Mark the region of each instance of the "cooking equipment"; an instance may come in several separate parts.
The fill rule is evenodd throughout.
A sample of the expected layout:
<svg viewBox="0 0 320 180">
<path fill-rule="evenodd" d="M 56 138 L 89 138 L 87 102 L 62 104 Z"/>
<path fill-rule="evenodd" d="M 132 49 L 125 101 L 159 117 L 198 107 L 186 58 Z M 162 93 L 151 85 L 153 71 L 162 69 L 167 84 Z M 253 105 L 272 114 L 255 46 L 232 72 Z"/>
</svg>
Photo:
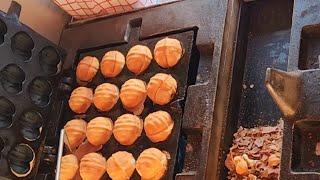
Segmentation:
<svg viewBox="0 0 320 180">
<path fill-rule="evenodd" d="M 21 7 L 18 3 L 13 2 L 7 14 L 0 11 L 0 40 L 1 68 L 0 72 L 1 90 L 1 128 L 0 132 L 1 142 L 1 158 L 0 162 L 1 170 L 1 175 L 11 179 L 16 177 L 10 172 L 9 168 L 23 160 L 16 157 L 12 154 L 13 148 L 20 144 L 26 144 L 31 147 L 35 154 L 35 166 L 29 176 L 35 176 L 43 148 L 43 144 L 46 138 L 48 124 L 54 117 L 50 116 L 53 100 L 57 94 L 56 87 L 60 77 L 55 73 L 59 71 L 59 64 L 61 64 L 65 55 L 63 50 L 38 34 L 23 24 L 18 21 L 20 13 Z"/>
<path fill-rule="evenodd" d="M 116 50 L 126 55 L 131 47 L 138 44 L 148 46 L 152 51 L 157 42 L 165 37 L 168 37 L 177 39 L 183 44 L 184 50 L 183 56 L 179 62 L 175 67 L 168 69 L 161 69 L 153 59 L 147 70 L 139 76 L 135 75 L 128 70 L 126 66 L 116 78 L 104 78 L 100 70 L 93 80 L 86 87 L 94 89 L 99 85 L 106 82 L 117 85 L 120 90 L 122 85 L 128 80 L 134 78 L 140 79 L 147 83 L 156 73 L 164 73 L 172 75 L 176 80 L 178 84 L 178 90 L 173 100 L 167 105 L 162 106 L 153 104 L 151 100 L 147 99 L 145 103 L 145 107 L 142 113 L 139 117 L 144 120 L 145 117 L 150 113 L 160 110 L 167 111 L 173 119 L 175 124 L 171 134 L 167 140 L 159 143 L 152 143 L 146 136 L 144 132 L 142 134 L 134 144 L 130 146 L 123 146 L 119 144 L 113 136 L 111 138 L 103 147 L 100 151 L 104 157 L 109 158 L 114 153 L 118 151 L 128 151 L 137 159 L 140 153 L 144 150 L 153 147 L 166 151 L 170 154 L 168 169 L 164 178 L 169 180 L 173 175 L 174 173 L 177 149 L 179 144 L 179 139 L 186 91 L 188 86 L 188 78 L 195 79 L 195 74 L 189 74 L 189 69 L 195 71 L 197 67 L 197 59 L 195 58 L 191 59 L 192 48 L 194 40 L 194 31 L 188 30 L 177 33 L 173 33 L 162 35 L 160 34 L 155 37 L 142 40 L 139 40 L 138 28 L 133 28 L 128 39 L 128 42 L 120 45 L 111 45 L 105 44 L 104 47 L 91 48 L 88 50 L 83 49 L 78 51 L 79 53 L 74 63 L 73 69 L 75 69 L 81 59 L 86 56 L 94 56 L 101 60 L 105 53 L 112 50 Z M 63 113 L 62 118 L 60 121 L 63 125 L 68 121 L 77 117 L 85 119 L 87 122 L 96 117 L 102 116 L 111 118 L 114 121 L 120 116 L 126 113 L 130 113 L 122 107 L 120 99 L 115 106 L 108 112 L 99 112 L 93 105 L 85 114 L 79 115 L 75 115 L 68 107 Z M 139 179 L 139 175 L 135 172 L 132 178 Z M 191 67 L 190 64 L 196 65 Z M 106 179 L 107 177 L 102 178 Z"/>
<path fill-rule="evenodd" d="M 89 53 L 96 49 L 100 49 L 118 46 L 124 46 L 128 48 L 131 41 L 130 38 L 134 38 L 138 41 L 145 42 L 168 36 L 174 36 L 183 41 L 184 45 L 189 52 L 192 60 L 190 66 L 189 72 L 185 69 L 184 74 L 188 73 L 187 83 L 184 79 L 185 86 L 179 87 L 184 94 L 178 98 L 183 99 L 182 104 L 174 105 L 184 107 L 184 111 L 179 111 L 179 116 L 181 118 L 181 131 L 173 132 L 176 133 L 174 141 L 177 142 L 179 137 L 179 146 L 175 145 L 177 156 L 175 167 L 171 163 L 168 175 L 168 179 L 177 178 L 197 178 L 204 179 L 206 171 L 208 155 L 212 156 L 216 158 L 218 154 L 208 154 L 209 146 L 212 130 L 216 128 L 212 126 L 212 114 L 221 55 L 223 31 L 224 27 L 227 7 L 227 2 L 218 0 L 214 1 L 205 0 L 201 1 L 191 0 L 171 3 L 119 15 L 94 19 L 86 21 L 81 21 L 70 23 L 63 32 L 59 46 L 66 50 L 65 56 L 62 66 L 62 71 L 56 76 L 51 77 L 58 77 L 54 83 L 54 93 L 52 97 L 50 113 L 46 114 L 52 119 L 46 124 L 47 135 L 44 143 L 41 149 L 40 165 L 34 168 L 38 169 L 36 179 L 53 179 L 54 175 L 58 149 L 60 129 L 63 127 L 64 123 L 61 119 L 65 119 L 62 114 L 69 107 L 66 103 L 69 97 L 70 93 L 76 86 L 73 67 L 84 53 Z M 33 174 L 26 178 L 33 178 Z"/>
</svg>

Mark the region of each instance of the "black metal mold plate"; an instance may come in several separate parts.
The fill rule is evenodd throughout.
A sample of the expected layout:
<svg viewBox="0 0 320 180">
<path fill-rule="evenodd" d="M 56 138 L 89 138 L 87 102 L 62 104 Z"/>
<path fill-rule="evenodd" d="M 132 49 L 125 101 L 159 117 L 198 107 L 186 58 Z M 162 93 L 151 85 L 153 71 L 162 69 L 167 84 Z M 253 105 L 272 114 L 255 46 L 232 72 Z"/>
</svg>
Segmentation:
<svg viewBox="0 0 320 180">
<path fill-rule="evenodd" d="M 153 59 L 147 70 L 142 74 L 137 76 L 128 71 L 127 67 L 124 68 L 119 76 L 115 78 L 104 78 L 100 70 L 98 72 L 93 81 L 86 86 L 95 89 L 100 84 L 107 82 L 117 85 L 120 90 L 122 84 L 126 81 L 132 78 L 140 79 L 147 83 L 149 82 L 149 79 L 157 73 L 165 73 L 170 74 L 177 80 L 178 86 L 177 94 L 170 104 L 164 106 L 154 105 L 149 98 L 146 99 L 144 111 L 140 116 L 142 120 L 150 113 L 159 110 L 166 110 L 172 117 L 175 124 L 172 133 L 166 141 L 158 143 L 152 143 L 146 136 L 144 132 L 142 134 L 134 144 L 130 146 L 123 146 L 118 143 L 112 135 L 111 139 L 102 147 L 104 148 L 100 151 L 104 157 L 109 158 L 115 152 L 123 150 L 130 152 L 137 159 L 140 153 L 147 148 L 154 147 L 169 152 L 171 159 L 169 160 L 168 169 L 164 179 L 172 179 L 174 176 L 174 172 L 178 146 L 183 112 L 183 103 L 185 98 L 188 85 L 188 76 L 190 61 L 194 61 L 197 59 L 191 59 L 192 47 L 194 40 L 194 31 L 188 31 L 169 35 L 168 36 L 159 34 L 156 38 L 152 38 L 143 40 L 133 39 L 138 36 L 131 35 L 131 40 L 127 43 L 122 45 L 106 47 L 107 48 L 100 48 L 79 54 L 79 58 L 75 62 L 74 68 L 83 57 L 88 56 L 94 56 L 101 60 L 104 54 L 108 51 L 113 50 L 117 50 L 126 55 L 130 48 L 135 45 L 139 44 L 148 46 L 153 53 L 155 44 L 161 39 L 165 37 L 176 38 L 183 44 L 184 49 L 184 53 L 182 58 L 177 65 L 169 69 L 161 69 Z M 84 118 L 88 122 L 95 117 L 101 116 L 105 116 L 110 118 L 114 121 L 123 114 L 128 113 L 122 106 L 120 99 L 110 112 L 100 112 L 92 105 L 84 115 L 76 115 L 68 108 L 64 113 L 62 121 L 64 125 L 69 120 L 78 117 Z M 135 172 L 132 178 L 135 179 L 139 179 L 139 175 Z"/>
<path fill-rule="evenodd" d="M 23 70 L 25 74 L 25 79 L 22 84 L 22 91 L 17 94 L 11 94 L 4 90 L 3 86 L 0 85 L 0 95 L 9 99 L 15 106 L 16 111 L 12 118 L 12 124 L 9 128 L 0 128 L 0 137 L 4 139 L 5 145 L 0 157 L 6 159 L 9 151 L 16 145 L 22 143 L 28 144 L 35 152 L 35 164 L 31 173 L 26 177 L 21 179 L 32 179 L 36 174 L 44 140 L 46 136 L 46 125 L 51 120 L 48 114 L 50 113 L 51 105 L 54 100 L 55 94 L 55 87 L 57 86 L 59 75 L 48 76 L 41 68 L 39 62 L 39 52 L 46 47 L 51 47 L 55 49 L 60 56 L 60 61 L 62 61 L 65 56 L 65 52 L 59 47 L 46 39 L 22 23 L 15 17 L 0 11 L 0 21 L 4 22 L 7 28 L 7 31 L 4 36 L 4 42 L 0 46 L 1 61 L 0 68 L 1 69 L 9 64 L 15 64 Z M 37 140 L 29 141 L 24 138 L 20 132 L 19 119 L 23 112 L 28 110 L 35 110 L 40 113 L 43 119 L 43 124 L 40 136 Z M 31 100 L 28 91 L 28 87 L 32 80 L 37 77 L 41 77 L 48 81 L 52 90 L 48 104 L 44 106 L 40 107 L 34 104 Z M 28 62 L 24 62 L 18 59 L 11 49 L 11 39 L 17 32 L 24 32 L 30 36 L 34 42 L 34 46 L 31 57 Z M 13 179 L 17 178 L 10 172 L 8 172 L 7 178 Z"/>
<path fill-rule="evenodd" d="M 301 88 L 303 97 L 311 96 L 311 99 L 305 98 L 300 99 L 300 103 L 307 103 L 302 109 L 305 113 L 301 118 L 299 114 L 284 122 L 284 131 L 281 170 L 281 174 L 280 178 L 287 179 L 320 179 L 319 169 L 317 167 L 318 163 L 309 160 L 317 161 L 318 157 L 314 155 L 316 143 L 319 141 L 319 136 L 315 133 L 318 129 L 319 116 L 316 116 L 319 106 L 318 95 L 319 97 L 318 86 L 319 79 L 315 76 L 310 76 L 306 78 L 301 78 L 302 83 Z M 291 36 L 289 49 L 288 64 L 287 71 L 294 71 L 298 73 L 313 74 L 313 73 L 318 74 L 319 64 L 319 58 L 317 52 L 319 49 L 319 30 L 320 18 L 319 14 L 320 8 L 320 2 L 317 0 L 310 0 L 306 1 L 295 1 L 293 10 Z M 313 84 L 309 84 L 309 82 L 316 82 Z M 298 71 L 302 69 L 307 71 Z"/>
<path fill-rule="evenodd" d="M 116 16 L 97 18 L 92 20 L 70 24 L 66 28 L 62 33 L 60 45 L 68 51 L 66 60 L 63 66 L 64 69 L 70 69 L 74 63 L 72 60 L 76 57 L 78 49 L 84 49 L 101 46 L 107 42 L 111 44 L 123 43 L 127 33 L 127 29 L 128 25 L 132 20 L 141 18 L 142 21 L 140 33 L 140 37 L 148 37 L 159 34 L 187 29 L 191 27 L 197 27 L 198 29 L 195 34 L 196 40 L 195 42 L 200 54 L 199 61 L 199 67 L 197 67 L 197 75 L 196 84 L 188 89 L 188 95 L 185 107 L 188 107 L 185 112 L 182 131 L 186 132 L 187 136 L 193 136 L 193 133 L 202 138 L 195 145 L 191 144 L 193 150 L 188 152 L 186 156 L 191 155 L 192 159 L 185 158 L 185 161 L 182 173 L 177 174 L 176 179 L 192 178 L 203 179 L 207 176 L 215 178 L 218 173 L 217 166 L 219 159 L 218 154 L 220 142 L 223 119 L 222 115 L 217 119 L 213 121 L 213 111 L 216 110 L 215 105 L 219 70 L 224 71 L 230 68 L 225 66 L 226 57 L 224 53 L 222 57 L 223 41 L 224 37 L 229 38 L 224 33 L 228 1 L 214 0 L 183 0 L 172 3 L 143 9 L 133 12 L 115 15 Z M 202 162 L 198 164 L 193 161 Z M 221 114 L 219 111 L 214 114 Z M 213 148 L 209 150 L 211 144 Z M 194 109 L 190 112 L 188 109 Z M 228 2 L 236 2 L 232 0 Z M 212 165 L 208 162 L 213 162 Z"/>
</svg>

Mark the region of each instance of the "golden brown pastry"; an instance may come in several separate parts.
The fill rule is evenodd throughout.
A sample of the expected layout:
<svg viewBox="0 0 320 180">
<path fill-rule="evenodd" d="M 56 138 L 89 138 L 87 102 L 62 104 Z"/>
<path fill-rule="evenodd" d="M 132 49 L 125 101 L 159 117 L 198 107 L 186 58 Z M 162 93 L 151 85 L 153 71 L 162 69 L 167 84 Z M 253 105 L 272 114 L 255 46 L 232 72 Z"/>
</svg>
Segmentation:
<svg viewBox="0 0 320 180">
<path fill-rule="evenodd" d="M 136 79 L 130 79 L 123 84 L 120 91 L 120 98 L 124 107 L 124 108 L 133 113 L 136 115 L 140 115 L 142 112 L 144 108 L 144 104 L 146 97 L 146 84 L 142 80 Z"/>
<path fill-rule="evenodd" d="M 79 167 L 79 163 L 77 157 L 75 156 L 76 155 L 70 154 L 62 157 L 61 161 L 60 174 L 60 180 L 72 180 L 75 176 L 77 172 Z"/>
<path fill-rule="evenodd" d="M 96 153 L 90 153 L 82 157 L 80 164 L 80 175 L 82 179 L 83 180 L 100 180 L 100 178 L 104 175 L 106 166 L 106 161 L 104 157 L 100 154 Z"/>
<path fill-rule="evenodd" d="M 133 46 L 129 51 L 127 55 L 126 62 L 127 68 L 132 72 L 137 75 L 143 73 L 149 66 L 151 62 L 152 56 L 152 54 L 150 50 L 147 46 L 139 45 L 135 45 L 137 46 Z"/>
<path fill-rule="evenodd" d="M 103 83 L 96 87 L 95 92 L 93 98 L 93 102 L 96 108 L 100 110 L 101 111 L 108 111 L 114 107 L 114 106 L 117 102 L 119 98 L 119 90 L 117 86 L 113 84 L 107 83 Z"/>
<path fill-rule="evenodd" d="M 157 74 L 151 78 L 147 86 L 147 92 L 148 96 L 155 104 L 164 105 L 169 103 L 173 98 L 176 93 L 177 89 L 177 83 L 175 79 L 170 75 L 162 73 L 159 73 Z"/>
<path fill-rule="evenodd" d="M 119 75 L 123 68 L 125 63 L 125 58 L 123 54 L 121 52 L 117 51 L 108 51 L 103 57 L 101 63 L 101 71 L 104 76 L 112 78 L 117 76 L 118 75 Z"/>
<path fill-rule="evenodd" d="M 169 113 L 168 113 L 164 111 L 158 111 L 148 115 L 145 119 L 144 123 L 144 127 L 147 137 L 154 143 L 166 140 L 171 133 L 174 125 L 174 123 Z"/>
<path fill-rule="evenodd" d="M 135 160 L 132 154 L 125 151 L 120 151 L 113 154 L 112 155 L 107 161 L 106 169 L 108 174 L 109 174 L 109 177 L 114 180 L 129 180 L 132 175 L 135 169 Z"/>
<path fill-rule="evenodd" d="M 115 138 L 120 144 L 125 145 L 132 145 L 137 139 L 140 135 L 141 135 L 143 127 L 143 123 L 141 119 L 137 116 L 130 114 L 125 114 L 121 116 L 117 118 L 117 119 L 115 122 L 113 132 Z"/>
<path fill-rule="evenodd" d="M 157 43 L 155 46 L 154 53 L 154 57 L 159 66 L 160 66 L 163 68 L 169 68 L 174 66 L 178 63 L 182 56 L 183 52 L 181 44 L 177 39 L 169 38 L 167 37 L 157 42 Z"/>
<path fill-rule="evenodd" d="M 68 121 L 64 127 L 65 132 L 67 136 L 72 150 L 76 149 L 84 140 L 86 137 L 86 133 L 87 125 L 86 121 L 85 121 L 81 119 L 75 119 Z"/>
<path fill-rule="evenodd" d="M 154 148 L 150 148 L 145 150 L 144 150 L 139 156 L 136 163 L 136 169 L 139 174 L 141 177 L 141 179 L 148 180 L 158 180 L 162 178 L 165 173 L 167 169 L 167 165 L 168 163 L 166 155 L 161 151 L 158 149 Z"/>
<path fill-rule="evenodd" d="M 79 63 L 76 70 L 76 75 L 77 79 L 83 82 L 88 82 L 92 81 L 92 80 L 95 76 L 99 68 L 99 62 L 97 58 L 95 57 L 87 56 L 83 58 Z"/>
<path fill-rule="evenodd" d="M 105 144 L 110 138 L 112 134 L 113 124 L 112 120 L 108 118 L 104 117 L 97 117 L 93 119 L 88 123 L 87 128 L 86 135 L 88 140 L 92 145 L 96 146 Z"/>
<path fill-rule="evenodd" d="M 73 111 L 78 114 L 81 114 L 86 112 L 90 106 L 92 102 L 93 97 L 93 93 L 91 89 L 89 88 L 83 87 L 79 87 L 75 89 L 72 91 L 69 101 L 69 105 L 72 111 Z"/>
</svg>

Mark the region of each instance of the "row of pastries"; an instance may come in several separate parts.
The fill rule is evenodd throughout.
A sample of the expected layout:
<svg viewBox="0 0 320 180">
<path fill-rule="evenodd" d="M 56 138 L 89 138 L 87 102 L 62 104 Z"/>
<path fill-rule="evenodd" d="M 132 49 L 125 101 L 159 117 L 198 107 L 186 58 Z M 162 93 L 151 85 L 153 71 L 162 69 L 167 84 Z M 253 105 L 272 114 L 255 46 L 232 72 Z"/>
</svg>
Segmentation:
<svg viewBox="0 0 320 180">
<path fill-rule="evenodd" d="M 116 180 L 125 180 L 130 178 L 136 169 L 141 178 L 146 180 L 150 179 L 155 180 L 161 179 L 164 175 L 167 169 L 168 160 L 170 155 L 155 148 L 150 148 L 143 151 L 136 160 L 131 153 L 124 151 L 118 151 L 106 160 L 101 154 L 97 153 L 101 148 L 110 138 L 112 134 L 119 143 L 123 145 L 130 145 L 134 143 L 141 134 L 143 128 L 144 128 L 147 136 L 152 142 L 158 142 L 166 140 L 170 135 L 174 125 L 174 122 L 171 117 L 170 114 L 164 111 L 156 111 L 148 115 L 143 122 L 138 116 L 130 114 L 125 114 L 121 116 L 113 123 L 111 119 L 106 117 L 97 117 L 93 119 L 88 123 L 81 119 L 75 119 L 67 122 L 64 128 L 72 150 L 76 152 L 75 155 L 71 154 L 62 157 L 60 171 L 60 180 L 67 180 L 76 179 L 77 174 L 84 180 L 99 180 L 107 172 L 110 178 Z M 76 151 L 85 148 L 83 155 L 79 155 Z"/>
<path fill-rule="evenodd" d="M 100 64 L 96 57 L 91 56 L 87 56 L 82 59 L 79 63 L 76 70 L 76 74 L 78 82 L 91 82 L 95 76 L 100 67 L 102 73 L 105 77 L 112 78 L 118 76 L 121 72 L 126 63 L 128 70 L 137 75 L 142 74 L 149 66 L 153 57 L 151 51 L 147 46 L 139 45 L 134 45 L 129 51 L 126 57 L 119 51 L 110 51 L 105 54 L 102 59 Z M 165 38 L 157 42 L 154 51 L 154 58 L 158 65 L 163 68 L 170 68 L 174 66 L 178 63 L 181 58 L 183 54 L 183 49 L 181 43 L 177 39 L 169 38 Z"/>
<path fill-rule="evenodd" d="M 82 180 L 100 180 L 103 175 L 107 172 L 110 178 L 114 180 L 125 180 L 130 179 L 135 169 L 141 177 L 141 179 L 148 180 L 157 180 L 161 179 L 164 175 L 167 169 L 168 163 L 168 158 L 167 153 L 163 152 L 156 148 L 150 148 L 143 151 L 139 156 L 136 161 L 132 154 L 128 152 L 124 151 L 119 151 L 113 154 L 107 159 L 98 153 L 90 153 L 84 156 L 79 161 L 76 156 L 71 154 L 63 156 L 61 162 L 60 176 L 60 180 L 69 180 L 74 179 L 78 171 Z"/>
<path fill-rule="evenodd" d="M 93 101 L 93 103 L 98 110 L 105 112 L 111 110 L 118 100 L 120 98 L 124 108 L 136 115 L 140 115 L 144 108 L 144 103 L 147 96 L 152 100 L 155 104 L 164 105 L 168 104 L 174 97 L 177 91 L 177 82 L 171 75 L 162 73 L 158 73 L 152 77 L 147 85 L 144 81 L 137 79 L 130 79 L 125 82 L 121 87 L 120 92 L 116 85 L 109 83 L 104 83 L 97 86 L 94 92 L 90 88 L 84 87 L 79 87 L 74 90 L 71 94 L 69 101 L 69 105 L 72 111 L 79 114 L 85 113 L 91 105 Z"/>
<path fill-rule="evenodd" d="M 116 140 L 122 145 L 128 146 L 133 144 L 141 135 L 143 128 L 145 131 L 146 135 L 151 141 L 155 143 L 159 142 L 164 141 L 168 138 L 171 133 L 174 126 L 174 122 L 172 118 L 168 112 L 164 111 L 156 111 L 148 115 L 143 122 L 138 116 L 130 114 L 125 114 L 117 118 L 117 119 L 114 123 L 110 118 L 104 117 L 97 117 L 93 119 L 88 123 L 81 119 L 75 119 L 68 121 L 64 127 L 66 133 L 70 144 L 71 149 L 75 149 L 83 143 L 86 138 L 92 145 L 97 146 L 105 144 L 110 138 L 113 133 Z"/>
</svg>

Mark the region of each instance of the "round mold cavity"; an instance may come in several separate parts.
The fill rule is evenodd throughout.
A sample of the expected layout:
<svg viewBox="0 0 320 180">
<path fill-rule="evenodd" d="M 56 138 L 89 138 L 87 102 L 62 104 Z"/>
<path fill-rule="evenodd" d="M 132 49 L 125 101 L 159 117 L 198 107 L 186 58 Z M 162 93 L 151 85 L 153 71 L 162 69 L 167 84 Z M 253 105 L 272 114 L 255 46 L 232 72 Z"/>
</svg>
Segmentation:
<svg viewBox="0 0 320 180">
<path fill-rule="evenodd" d="M 39 52 L 39 61 L 41 68 L 45 73 L 49 75 L 53 75 L 57 74 L 60 70 L 61 62 L 61 58 L 59 54 L 56 49 L 50 46 L 48 46 L 44 48 Z"/>
<path fill-rule="evenodd" d="M 6 35 L 7 31 L 7 27 L 4 21 L 0 19 L 0 44 L 3 44 L 4 42 L 4 36 Z"/>
<path fill-rule="evenodd" d="M 5 128 L 10 127 L 10 126 L 12 123 L 12 117 L 15 113 L 15 107 L 13 103 L 8 99 L 4 97 L 0 97 L 0 128 Z"/>
<path fill-rule="evenodd" d="M 32 55 L 32 50 L 34 47 L 34 42 L 30 36 L 25 32 L 17 32 L 11 39 L 11 49 L 14 54 L 21 60 L 25 62 L 29 61 Z"/>
<path fill-rule="evenodd" d="M 26 177 L 31 171 L 34 165 L 35 154 L 33 150 L 29 145 L 25 144 L 20 144 L 16 146 L 9 152 L 8 157 L 9 165 L 12 173 L 18 177 Z"/>
<path fill-rule="evenodd" d="M 33 103 L 40 107 L 44 107 L 45 106 L 49 103 L 50 99 L 50 96 L 52 92 L 52 88 L 49 82 L 45 79 L 41 77 L 36 77 L 36 78 L 32 80 L 33 81 L 29 84 L 28 89 L 29 95 Z"/>
<path fill-rule="evenodd" d="M 20 131 L 24 138 L 29 141 L 33 141 L 39 138 L 41 133 L 43 123 L 43 119 L 41 115 L 37 111 L 33 110 L 30 110 L 23 113 L 20 118 L 20 122 L 21 126 Z"/>
<path fill-rule="evenodd" d="M 17 94 L 22 91 L 22 84 L 25 79 L 25 72 L 18 66 L 14 64 L 10 64 L 6 66 L 0 71 L 0 81 L 2 85 L 5 90 L 6 91 L 11 94 Z"/>
</svg>

